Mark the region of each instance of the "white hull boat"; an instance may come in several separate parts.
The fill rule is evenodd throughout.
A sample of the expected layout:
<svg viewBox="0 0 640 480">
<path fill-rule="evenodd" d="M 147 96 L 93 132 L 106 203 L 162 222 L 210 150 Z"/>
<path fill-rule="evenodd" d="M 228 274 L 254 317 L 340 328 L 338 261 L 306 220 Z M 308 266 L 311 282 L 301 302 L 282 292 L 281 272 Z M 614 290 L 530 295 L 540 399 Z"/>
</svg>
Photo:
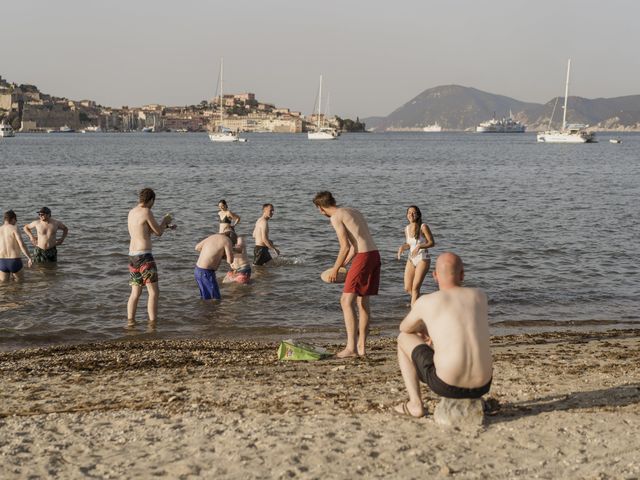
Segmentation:
<svg viewBox="0 0 640 480">
<path fill-rule="evenodd" d="M 550 130 L 537 133 L 537 142 L 542 143 L 560 143 L 571 144 L 592 143 L 596 142 L 594 133 L 586 131 L 586 125 L 566 125 L 567 105 L 568 100 L 571 59 L 568 60 L 567 70 L 564 101 L 562 129 L 560 131 L 554 130 Z"/>
<path fill-rule="evenodd" d="M 324 117 L 321 113 L 322 87 L 322 75 L 320 75 L 319 88 L 318 99 L 317 122 L 316 131 L 312 132 L 308 132 L 308 140 L 335 140 L 338 136 L 338 132 L 332 128 L 328 128 L 323 126 L 323 121 Z"/>
<path fill-rule="evenodd" d="M 220 66 L 220 93 L 219 100 L 220 118 L 218 127 L 218 131 L 213 131 L 209 132 L 209 137 L 212 142 L 221 143 L 225 143 L 246 142 L 246 139 L 240 138 L 238 134 L 231 131 L 223 126 L 224 118 L 224 112 L 223 79 L 223 60 L 221 57 Z"/>
<path fill-rule="evenodd" d="M 616 138 L 613 138 L 609 139 L 609 142 L 614 144 L 618 144 L 622 143 L 620 139 Z"/>
<path fill-rule="evenodd" d="M 442 132 L 442 126 L 440 126 L 437 122 L 433 124 L 423 127 L 423 132 L 432 133 L 437 133 Z"/>
<path fill-rule="evenodd" d="M 14 137 L 15 135 L 14 131 L 11 125 L 3 123 L 1 123 L 0 126 L 0 137 L 4 138 L 9 137 Z"/>
</svg>

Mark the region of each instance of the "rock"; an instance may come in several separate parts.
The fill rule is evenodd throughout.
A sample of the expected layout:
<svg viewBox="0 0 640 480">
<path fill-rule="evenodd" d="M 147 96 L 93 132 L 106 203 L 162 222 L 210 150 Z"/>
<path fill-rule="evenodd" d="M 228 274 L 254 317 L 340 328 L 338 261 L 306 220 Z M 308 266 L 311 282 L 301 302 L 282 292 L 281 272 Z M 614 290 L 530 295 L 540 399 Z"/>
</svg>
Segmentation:
<svg viewBox="0 0 640 480">
<path fill-rule="evenodd" d="M 477 427 L 482 425 L 484 420 L 483 404 L 481 399 L 460 399 L 442 398 L 435 409 L 433 417 L 435 422 L 441 425 L 459 427 Z"/>
</svg>

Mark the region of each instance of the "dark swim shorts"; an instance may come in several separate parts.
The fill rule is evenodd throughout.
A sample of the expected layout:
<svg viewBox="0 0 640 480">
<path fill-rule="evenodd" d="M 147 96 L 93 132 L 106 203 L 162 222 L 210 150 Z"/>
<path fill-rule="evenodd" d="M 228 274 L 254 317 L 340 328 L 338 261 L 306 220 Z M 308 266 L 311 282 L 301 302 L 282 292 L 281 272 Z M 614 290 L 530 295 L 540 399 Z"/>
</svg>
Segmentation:
<svg viewBox="0 0 640 480">
<path fill-rule="evenodd" d="M 38 247 L 34 247 L 34 252 L 32 258 L 34 263 L 50 263 L 57 262 L 57 250 L 56 246 L 46 249 L 42 249 Z"/>
<path fill-rule="evenodd" d="M 263 265 L 273 259 L 272 258 L 269 252 L 269 248 L 265 246 L 254 246 L 254 256 L 253 265 Z"/>
<path fill-rule="evenodd" d="M 156 263 L 152 254 L 150 253 L 145 253 L 140 255 L 129 256 L 129 267 L 130 277 L 129 284 L 132 286 L 143 286 L 149 284 L 158 282 L 158 275 Z"/>
<path fill-rule="evenodd" d="M 23 267 L 23 263 L 21 258 L 4 258 L 0 260 L 0 272 L 7 273 L 16 273 L 20 271 Z"/>
<path fill-rule="evenodd" d="M 425 343 L 414 348 L 411 355 L 412 361 L 416 367 L 418 376 L 421 382 L 427 384 L 432 391 L 436 394 L 443 397 L 458 399 L 468 399 L 479 398 L 489 392 L 492 380 L 491 378 L 484 386 L 473 388 L 467 388 L 452 386 L 443 381 L 437 376 L 434 363 L 433 362 L 434 350 Z"/>
</svg>

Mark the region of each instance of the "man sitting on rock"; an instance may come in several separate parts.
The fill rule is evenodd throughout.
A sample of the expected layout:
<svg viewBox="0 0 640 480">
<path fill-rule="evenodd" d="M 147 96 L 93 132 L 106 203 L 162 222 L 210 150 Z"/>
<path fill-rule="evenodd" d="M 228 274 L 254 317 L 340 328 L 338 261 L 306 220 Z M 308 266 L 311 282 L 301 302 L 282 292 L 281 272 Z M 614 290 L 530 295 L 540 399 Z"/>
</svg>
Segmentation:
<svg viewBox="0 0 640 480">
<path fill-rule="evenodd" d="M 489 391 L 492 378 L 492 359 L 489 346 L 488 311 L 487 297 L 481 289 L 461 287 L 464 276 L 462 260 L 454 253 L 443 253 L 438 258 L 433 276 L 440 290 L 420 297 L 400 325 L 400 333 L 398 337 L 398 357 L 399 365 L 409 396 L 409 400 L 395 407 L 396 412 L 416 417 L 424 416 L 425 412 L 420 390 L 420 381 L 426 384 L 437 395 L 449 398 L 479 398 Z"/>
</svg>

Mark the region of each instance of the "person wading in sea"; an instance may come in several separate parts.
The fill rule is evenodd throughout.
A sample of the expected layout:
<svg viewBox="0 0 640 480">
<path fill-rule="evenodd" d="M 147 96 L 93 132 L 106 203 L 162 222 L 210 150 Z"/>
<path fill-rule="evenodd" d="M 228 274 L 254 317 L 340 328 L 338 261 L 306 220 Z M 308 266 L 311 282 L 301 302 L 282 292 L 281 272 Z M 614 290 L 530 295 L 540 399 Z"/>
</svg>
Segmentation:
<svg viewBox="0 0 640 480">
<path fill-rule="evenodd" d="M 150 325 L 154 326 L 157 319 L 158 299 L 159 295 L 157 267 L 152 252 L 151 232 L 159 237 L 168 229 L 174 229 L 176 225 L 170 225 L 171 215 L 166 215 L 159 225 L 151 211 L 155 201 L 155 192 L 150 188 L 144 188 L 139 193 L 139 203 L 128 213 L 128 228 L 130 236 L 129 257 L 129 267 L 131 291 L 127 307 L 128 322 L 130 326 L 135 325 L 135 319 L 138 302 L 145 285 L 148 292 L 148 320 Z"/>
</svg>

